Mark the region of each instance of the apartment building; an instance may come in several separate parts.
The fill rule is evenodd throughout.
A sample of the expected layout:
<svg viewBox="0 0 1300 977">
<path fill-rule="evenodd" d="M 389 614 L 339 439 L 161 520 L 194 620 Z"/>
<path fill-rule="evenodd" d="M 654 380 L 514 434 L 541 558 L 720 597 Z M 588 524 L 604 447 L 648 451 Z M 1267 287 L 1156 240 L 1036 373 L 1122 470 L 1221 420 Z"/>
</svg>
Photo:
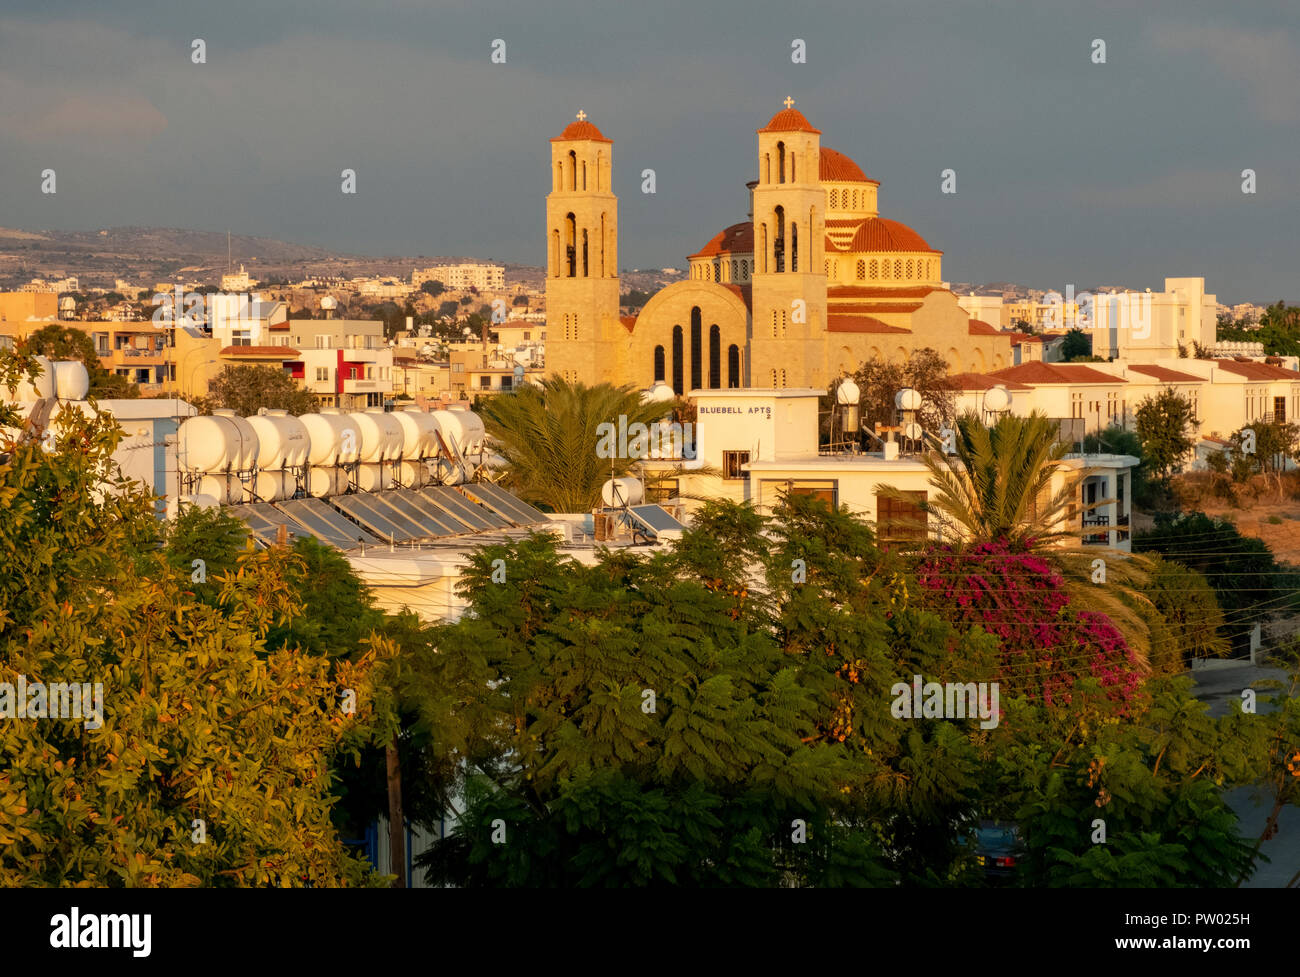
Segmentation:
<svg viewBox="0 0 1300 977">
<path fill-rule="evenodd" d="M 500 291 L 505 289 L 504 266 L 495 264 L 460 263 L 434 266 L 414 270 L 411 277 L 411 286 L 417 290 L 427 281 L 440 281 L 447 290 L 464 290 L 472 287 L 482 291 Z"/>
</svg>

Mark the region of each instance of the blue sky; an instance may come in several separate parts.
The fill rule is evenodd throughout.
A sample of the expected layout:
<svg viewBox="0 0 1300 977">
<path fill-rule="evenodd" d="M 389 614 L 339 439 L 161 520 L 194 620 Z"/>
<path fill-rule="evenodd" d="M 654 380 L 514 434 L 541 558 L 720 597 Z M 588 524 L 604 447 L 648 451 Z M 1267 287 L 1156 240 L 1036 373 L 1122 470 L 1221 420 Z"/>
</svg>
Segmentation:
<svg viewBox="0 0 1300 977">
<path fill-rule="evenodd" d="M 1300 27 L 1294 1 L 1237 4 L 1168 0 L 1128 3 L 886 2 L 529 2 L 245 2 L 43 0 L 38 10 L 0 2 L 0 226 L 79 229 L 116 225 L 164 225 L 269 236 L 367 254 L 461 254 L 541 264 L 549 140 L 581 109 L 615 141 L 615 189 L 620 196 L 620 258 L 625 267 L 679 266 L 720 228 L 745 218 L 745 181 L 754 177 L 755 131 L 792 95 L 828 145 L 852 157 L 881 184 L 881 215 L 906 222 L 945 252 L 945 277 L 966 281 L 1012 280 L 1045 288 L 1110 284 L 1157 287 L 1165 276 L 1202 275 L 1226 302 L 1299 300 L 1300 182 Z M 357 170 L 358 195 L 339 193 L 339 172 Z M 657 172 L 657 194 L 641 194 L 639 173 L 649 166 Z M 40 170 L 58 172 L 58 194 L 40 194 Z M 957 171 L 957 194 L 940 194 L 940 170 Z M 1241 194 L 1241 170 L 1258 173 L 1258 194 Z M 207 64 L 189 61 L 193 38 L 207 41 Z M 789 59 L 793 37 L 807 41 L 807 64 Z M 1107 43 L 1106 65 L 1089 60 L 1094 37 Z M 490 63 L 493 39 L 506 40 L 507 63 Z"/>
</svg>

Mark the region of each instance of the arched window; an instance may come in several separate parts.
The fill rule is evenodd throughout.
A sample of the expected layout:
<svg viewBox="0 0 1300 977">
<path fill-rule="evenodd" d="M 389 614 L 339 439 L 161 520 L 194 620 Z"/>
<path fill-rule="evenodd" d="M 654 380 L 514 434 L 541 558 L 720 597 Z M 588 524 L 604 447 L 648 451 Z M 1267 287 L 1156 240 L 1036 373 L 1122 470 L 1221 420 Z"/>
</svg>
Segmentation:
<svg viewBox="0 0 1300 977">
<path fill-rule="evenodd" d="M 576 219 L 573 213 L 568 213 L 565 220 L 565 259 L 567 266 L 566 277 L 576 277 L 577 265 L 577 242 Z"/>
<path fill-rule="evenodd" d="M 606 266 L 605 251 L 605 243 L 607 239 L 606 222 L 606 215 L 602 212 L 600 219 L 601 236 L 600 237 L 600 258 L 599 262 L 600 270 L 600 275 L 603 279 L 608 274 Z"/>
<path fill-rule="evenodd" d="M 863 281 L 866 279 L 866 261 L 861 259 L 856 262 L 856 280 Z"/>
<path fill-rule="evenodd" d="M 914 269 L 913 261 L 909 259 L 906 261 L 905 268 L 905 277 L 912 280 Z"/>
<path fill-rule="evenodd" d="M 878 280 L 879 274 L 879 268 L 877 260 L 873 259 L 869 261 L 869 267 L 868 278 L 873 281 Z"/>
<path fill-rule="evenodd" d="M 589 264 L 588 257 L 589 253 L 588 238 L 588 231 L 583 228 L 582 235 L 582 277 L 589 277 Z"/>
<path fill-rule="evenodd" d="M 796 169 L 797 153 L 792 152 L 790 156 L 790 182 L 797 182 Z"/>
<path fill-rule="evenodd" d="M 602 183 L 604 163 L 604 158 L 603 153 L 598 153 L 597 157 L 596 174 L 596 186 L 595 188 L 598 192 L 602 187 Z"/>
<path fill-rule="evenodd" d="M 774 246 L 774 267 L 776 273 L 782 273 L 785 269 L 785 220 L 784 207 L 777 205 L 774 213 L 776 224 Z"/>
<path fill-rule="evenodd" d="M 666 379 L 665 370 L 665 350 L 663 345 L 656 345 L 654 351 L 654 379 L 656 383 L 661 383 Z"/>
<path fill-rule="evenodd" d="M 732 343 L 728 348 L 728 388 L 738 388 L 740 385 L 740 356 L 738 346 Z"/>
<path fill-rule="evenodd" d="M 791 227 L 791 272 L 798 272 L 798 248 L 797 223 L 792 222 Z"/>
<path fill-rule="evenodd" d="M 895 259 L 893 263 L 893 277 L 899 280 L 902 276 L 902 263 L 901 259 Z"/>
<path fill-rule="evenodd" d="M 560 162 L 556 162 L 556 169 L 554 190 L 559 191 L 563 190 L 563 164 Z"/>
<path fill-rule="evenodd" d="M 718 325 L 714 324 L 709 329 L 709 389 L 717 389 L 721 388 L 721 355 L 720 330 Z"/>
<path fill-rule="evenodd" d="M 778 329 L 778 313 L 776 309 L 773 309 L 771 314 L 772 320 L 772 338 L 778 338 L 779 334 Z"/>
<path fill-rule="evenodd" d="M 771 182 L 771 161 L 770 154 L 764 154 L 762 164 L 762 182 L 766 184 Z"/>
<path fill-rule="evenodd" d="M 777 383 L 777 370 L 773 369 L 769 372 L 771 372 L 771 387 L 776 389 Z"/>
<path fill-rule="evenodd" d="M 824 263 L 825 270 L 824 273 L 827 278 L 833 278 L 833 274 L 832 263 L 828 258 Z"/>
<path fill-rule="evenodd" d="M 683 379 L 684 375 L 683 366 L 683 331 L 681 325 L 674 325 L 672 333 L 672 384 L 674 392 L 680 397 L 684 392 Z"/>
<path fill-rule="evenodd" d="M 783 308 L 780 313 L 780 337 L 784 339 L 787 335 L 787 313 Z"/>
<path fill-rule="evenodd" d="M 785 177 L 785 146 L 784 142 L 778 142 L 777 146 L 778 162 L 778 182 L 782 184 L 786 182 Z"/>
<path fill-rule="evenodd" d="M 559 277 L 561 266 L 560 233 L 557 229 L 552 231 L 551 250 L 551 273 L 552 277 Z"/>
<path fill-rule="evenodd" d="M 702 369 L 703 365 L 702 346 L 702 319 L 699 307 L 692 307 L 691 314 L 691 381 L 692 389 L 702 389 Z"/>
<path fill-rule="evenodd" d="M 571 150 L 569 153 L 570 165 L 570 190 L 577 190 L 577 164 L 576 151 Z"/>
<path fill-rule="evenodd" d="M 587 168 L 586 163 L 584 160 L 582 163 L 582 189 L 585 191 L 587 188 Z"/>
<path fill-rule="evenodd" d="M 837 209 L 838 205 L 838 190 L 831 189 L 829 197 L 829 209 Z"/>
<path fill-rule="evenodd" d="M 786 375 L 786 370 L 781 368 L 780 375 L 780 387 L 785 388 L 787 384 Z"/>
<path fill-rule="evenodd" d="M 761 225 L 760 244 L 760 253 L 763 259 L 762 266 L 765 273 L 768 271 L 768 229 L 765 223 Z"/>
</svg>

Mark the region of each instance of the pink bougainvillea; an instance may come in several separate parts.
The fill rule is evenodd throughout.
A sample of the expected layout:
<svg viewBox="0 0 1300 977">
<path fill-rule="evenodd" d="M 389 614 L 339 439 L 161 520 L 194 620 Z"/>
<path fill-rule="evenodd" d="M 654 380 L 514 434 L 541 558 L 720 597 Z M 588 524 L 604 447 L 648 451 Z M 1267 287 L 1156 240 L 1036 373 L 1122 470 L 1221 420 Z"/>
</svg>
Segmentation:
<svg viewBox="0 0 1300 977">
<path fill-rule="evenodd" d="M 1022 694 L 1048 704 L 1069 704 L 1074 683 L 1087 674 L 1098 679 L 1109 700 L 1124 710 L 1140 688 L 1141 678 L 1135 658 L 1124 637 L 1105 614 L 1089 611 L 1073 611 L 1060 575 L 1044 559 L 1029 552 L 1013 551 L 1006 541 L 979 544 L 959 552 L 947 546 L 933 548 L 916 568 L 919 582 L 928 596 L 926 603 L 958 625 L 979 625 L 1000 640 L 1002 667 L 999 681 L 1008 692 Z"/>
</svg>

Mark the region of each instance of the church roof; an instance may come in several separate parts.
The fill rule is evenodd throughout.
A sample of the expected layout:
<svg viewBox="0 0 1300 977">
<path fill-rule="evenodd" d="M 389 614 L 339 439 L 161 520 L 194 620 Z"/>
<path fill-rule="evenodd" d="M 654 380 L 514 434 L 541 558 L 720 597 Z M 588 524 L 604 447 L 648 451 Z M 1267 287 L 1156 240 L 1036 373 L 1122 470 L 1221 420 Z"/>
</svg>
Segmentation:
<svg viewBox="0 0 1300 977">
<path fill-rule="evenodd" d="M 827 332 L 834 332 L 873 333 L 884 334 L 909 334 L 912 330 L 905 328 L 891 325 L 877 318 L 868 316 L 842 315 L 831 314 L 827 315 Z"/>
<path fill-rule="evenodd" d="M 637 321 L 637 316 L 620 316 L 620 322 L 629 333 L 633 332 Z"/>
<path fill-rule="evenodd" d="M 792 108 L 785 108 L 775 114 L 766 126 L 758 130 L 758 132 L 801 131 L 820 134 L 820 130 L 814 128 L 799 110 Z"/>
<path fill-rule="evenodd" d="M 942 253 L 933 248 L 915 231 L 901 222 L 875 217 L 864 221 L 855 234 L 849 246 L 840 250 L 855 252 L 927 252 Z"/>
<path fill-rule="evenodd" d="M 728 227 L 713 237 L 698 253 L 689 256 L 689 258 L 701 258 L 726 253 L 754 253 L 754 235 L 752 222 L 742 222 Z"/>
<path fill-rule="evenodd" d="M 968 335 L 1003 335 L 1000 331 L 987 322 L 973 318 L 968 321 Z"/>
<path fill-rule="evenodd" d="M 613 143 L 610 139 L 606 138 L 593 123 L 583 120 L 575 120 L 567 125 L 559 137 L 555 137 L 551 141 L 587 140 Z"/>
<path fill-rule="evenodd" d="M 870 180 L 858 165 L 851 158 L 823 145 L 820 149 L 819 168 L 819 177 L 822 181 L 845 182 L 864 182 L 879 185 L 879 181 Z"/>
<path fill-rule="evenodd" d="M 1073 384 L 1092 383 L 1103 383 L 1113 385 L 1126 384 L 1126 380 L 1081 364 L 1046 363 L 1041 361 L 1034 361 L 1016 366 L 990 372 L 990 375 L 1004 381 L 1011 380 L 1023 383 L 1042 384 L 1069 383 Z"/>
</svg>

